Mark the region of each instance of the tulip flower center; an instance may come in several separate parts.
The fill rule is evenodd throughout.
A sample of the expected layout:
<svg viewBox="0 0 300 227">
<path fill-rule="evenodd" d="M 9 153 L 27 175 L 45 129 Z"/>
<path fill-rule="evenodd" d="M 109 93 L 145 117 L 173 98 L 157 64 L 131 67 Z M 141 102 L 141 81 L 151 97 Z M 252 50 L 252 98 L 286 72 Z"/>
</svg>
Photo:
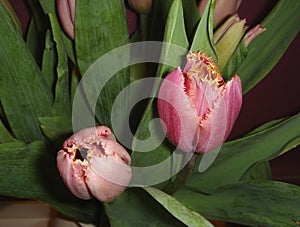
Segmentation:
<svg viewBox="0 0 300 227">
<path fill-rule="evenodd" d="M 75 152 L 75 158 L 73 159 L 77 160 L 80 159 L 78 160 L 84 161 L 86 158 L 88 154 L 89 149 L 88 148 L 84 148 L 85 147 L 81 148 L 77 148 Z"/>
<path fill-rule="evenodd" d="M 222 88 L 225 83 L 222 77 L 217 64 L 206 54 L 202 52 L 189 53 L 187 57 L 187 62 L 183 73 L 184 77 L 185 92 L 186 92 L 200 119 L 200 121 L 205 119 L 207 114 L 212 110 L 217 99 L 221 96 Z"/>
</svg>

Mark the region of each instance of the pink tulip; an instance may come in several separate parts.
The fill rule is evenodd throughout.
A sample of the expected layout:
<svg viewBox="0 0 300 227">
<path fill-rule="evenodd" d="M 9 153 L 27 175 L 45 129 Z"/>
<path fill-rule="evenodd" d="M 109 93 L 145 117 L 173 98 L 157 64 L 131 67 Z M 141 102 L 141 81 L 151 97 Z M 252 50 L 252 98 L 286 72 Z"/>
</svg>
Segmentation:
<svg viewBox="0 0 300 227">
<path fill-rule="evenodd" d="M 244 40 L 245 40 L 245 45 L 246 47 L 260 34 L 266 30 L 267 29 L 261 26 L 262 25 L 257 25 L 254 27 L 246 33 Z"/>
<path fill-rule="evenodd" d="M 60 19 L 60 21 L 65 32 L 71 39 L 74 39 L 74 30 L 75 12 L 75 8 L 76 0 L 57 0 L 57 7 L 58 15 Z"/>
<path fill-rule="evenodd" d="M 120 195 L 125 190 L 128 185 L 132 175 L 130 165 L 131 160 L 129 155 L 125 149 L 120 144 L 116 142 L 115 138 L 110 129 L 104 126 L 100 126 L 98 127 L 85 129 L 76 133 L 66 140 L 63 145 L 63 149 L 58 152 L 57 157 L 57 165 L 60 173 L 66 185 L 74 195 L 82 199 L 90 199 L 94 197 L 103 202 L 108 202 L 112 201 Z"/>
<path fill-rule="evenodd" d="M 236 13 L 242 1 L 243 0 L 216 0 L 216 3 L 214 15 L 214 21 L 217 25 L 225 19 L 232 15 Z M 202 16 L 208 1 L 209 0 L 201 0 L 198 6 L 198 10 L 201 16 Z"/>
<path fill-rule="evenodd" d="M 221 76 L 217 65 L 205 53 L 199 52 L 197 53 L 191 53 L 187 55 L 187 62 L 183 71 L 178 67 L 167 75 L 160 88 L 158 95 L 158 112 L 161 119 L 164 123 L 164 127 L 166 134 L 170 141 L 184 151 L 194 151 L 201 153 L 214 149 L 221 145 L 228 136 L 232 128 L 240 110 L 242 102 L 242 90 L 240 78 L 236 76 L 226 83 Z"/>
</svg>

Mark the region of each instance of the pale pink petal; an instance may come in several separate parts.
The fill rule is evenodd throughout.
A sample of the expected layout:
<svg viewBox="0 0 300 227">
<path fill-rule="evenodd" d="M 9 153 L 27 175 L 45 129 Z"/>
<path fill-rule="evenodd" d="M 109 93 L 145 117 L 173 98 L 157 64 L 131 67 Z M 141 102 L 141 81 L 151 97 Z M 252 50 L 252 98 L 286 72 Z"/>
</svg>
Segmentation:
<svg viewBox="0 0 300 227">
<path fill-rule="evenodd" d="M 110 156 L 103 156 L 101 157 L 95 157 L 90 160 L 90 165 L 86 172 L 87 175 L 86 182 L 92 194 L 99 200 L 103 202 L 108 202 L 112 201 L 117 197 L 125 190 L 129 183 L 132 175 L 131 168 L 127 165 L 121 162 L 114 157 Z"/>
<path fill-rule="evenodd" d="M 82 199 L 88 199 L 92 198 L 87 187 L 87 186 L 84 181 L 84 173 L 82 169 L 81 161 L 79 160 L 73 160 L 75 155 L 76 154 L 69 155 L 66 151 L 62 150 L 60 150 L 57 155 L 57 166 L 59 170 L 60 174 L 64 181 L 67 186 L 74 195 Z"/>
</svg>

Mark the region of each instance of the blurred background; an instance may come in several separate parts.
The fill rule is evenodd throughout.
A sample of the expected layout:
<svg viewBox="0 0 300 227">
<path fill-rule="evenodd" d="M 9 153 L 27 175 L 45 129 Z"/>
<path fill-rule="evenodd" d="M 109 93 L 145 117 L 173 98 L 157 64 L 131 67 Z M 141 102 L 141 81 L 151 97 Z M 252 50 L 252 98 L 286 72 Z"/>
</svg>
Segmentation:
<svg viewBox="0 0 300 227">
<path fill-rule="evenodd" d="M 300 35 L 297 36 L 279 62 L 268 75 L 265 79 L 260 82 L 257 86 L 245 95 L 242 109 L 235 126 L 230 136 L 230 139 L 240 137 L 260 125 L 269 121 L 296 114 L 300 111 L 300 83 L 299 66 L 300 62 L 299 58 L 300 50 Z M 300 146 L 287 153 L 271 161 L 272 174 L 274 179 L 300 185 L 300 168 L 298 162 L 300 163 Z M 257 1 L 247 0 L 243 0 L 238 12 L 241 18 L 246 18 L 247 23 L 250 27 L 260 22 L 267 14 L 277 2 L 277 0 L 263 0 Z M 30 16 L 30 12 L 26 6 L 26 0 L 10 0 L 12 5 L 20 19 L 23 27 L 23 34 L 25 34 Z M 131 10 L 127 11 L 129 17 L 128 21 L 131 32 L 133 29 L 134 31 L 136 16 Z"/>
</svg>

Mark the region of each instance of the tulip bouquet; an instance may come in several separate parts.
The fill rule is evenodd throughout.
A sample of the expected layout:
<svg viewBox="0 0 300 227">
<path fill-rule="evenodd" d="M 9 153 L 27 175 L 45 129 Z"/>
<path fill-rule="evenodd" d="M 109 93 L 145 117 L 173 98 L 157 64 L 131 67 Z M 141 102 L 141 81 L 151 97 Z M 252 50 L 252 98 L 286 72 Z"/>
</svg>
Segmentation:
<svg viewBox="0 0 300 227">
<path fill-rule="evenodd" d="M 267 123 L 238 139 L 226 142 L 242 106 L 242 96 L 262 80 L 275 65 L 299 31 L 300 2 L 293 0 L 280 0 L 259 25 L 248 28 L 245 21 L 234 14 L 241 1 L 191 0 L 135 1 L 105 0 L 27 0 L 32 16 L 25 39 L 22 35 L 19 21 L 8 0 L 0 0 L 0 7 L 0 67 L 0 195 L 15 198 L 41 200 L 48 203 L 59 212 L 79 222 L 105 226 L 212 226 L 211 219 L 253 226 L 295 226 L 300 220 L 300 187 L 272 180 L 268 161 L 285 153 L 300 144 L 300 118 L 299 114 Z M 139 22 L 136 30 L 128 32 L 125 7 L 135 10 Z"/>
</svg>

